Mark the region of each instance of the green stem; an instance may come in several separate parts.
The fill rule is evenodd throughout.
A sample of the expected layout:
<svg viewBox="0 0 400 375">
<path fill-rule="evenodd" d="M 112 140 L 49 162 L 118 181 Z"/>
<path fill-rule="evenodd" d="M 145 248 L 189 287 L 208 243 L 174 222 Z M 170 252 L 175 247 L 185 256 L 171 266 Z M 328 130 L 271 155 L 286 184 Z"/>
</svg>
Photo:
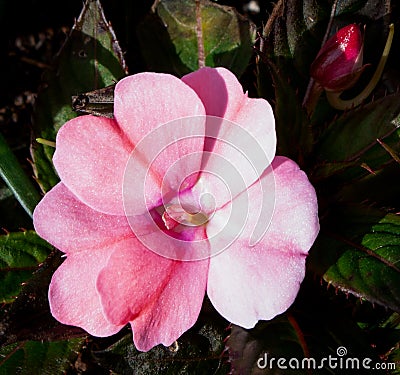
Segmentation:
<svg viewBox="0 0 400 375">
<path fill-rule="evenodd" d="M 340 96 L 343 92 L 334 92 L 326 91 L 327 98 L 331 106 L 339 110 L 344 110 L 352 108 L 357 106 L 361 104 L 372 92 L 376 86 L 380 79 L 384 69 L 391 47 L 393 39 L 394 31 L 394 26 L 392 23 L 389 27 L 389 32 L 385 47 L 382 55 L 376 70 L 370 81 L 363 91 L 353 99 L 346 100 L 342 100 Z"/>
<path fill-rule="evenodd" d="M 18 201 L 28 214 L 32 217 L 33 211 L 40 199 L 40 196 L 31 181 L 26 175 L 15 156 L 9 147 L 4 138 L 0 133 L 0 175 L 13 193 Z"/>
</svg>

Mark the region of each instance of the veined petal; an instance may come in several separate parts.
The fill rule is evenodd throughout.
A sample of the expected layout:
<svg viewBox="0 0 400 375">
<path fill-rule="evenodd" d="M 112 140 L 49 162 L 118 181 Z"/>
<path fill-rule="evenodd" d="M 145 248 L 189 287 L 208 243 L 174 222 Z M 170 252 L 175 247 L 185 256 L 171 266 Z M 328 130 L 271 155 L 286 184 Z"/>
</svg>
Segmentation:
<svg viewBox="0 0 400 375">
<path fill-rule="evenodd" d="M 113 335 L 121 329 L 124 325 L 116 325 L 111 323 L 105 318 L 99 296 L 96 290 L 96 282 L 99 271 L 104 267 L 110 255 L 113 251 L 113 246 L 92 252 L 82 252 L 69 255 L 62 265 L 57 269 L 52 278 L 49 290 L 49 300 L 51 313 L 59 322 L 69 325 L 77 326 L 82 328 L 92 335 L 102 337 Z"/>
<path fill-rule="evenodd" d="M 62 181 L 77 198 L 93 209 L 103 213 L 118 215 L 124 215 L 122 192 L 122 185 L 124 172 L 132 147 L 124 137 L 114 120 L 89 115 L 75 118 L 69 121 L 61 127 L 57 135 L 56 144 L 56 149 L 53 159 L 56 169 Z"/>
<path fill-rule="evenodd" d="M 208 266 L 208 260 L 192 262 L 184 262 L 167 259 L 154 253 L 146 248 L 136 239 L 131 239 L 131 246 L 119 249 L 113 253 L 104 269 L 100 272 L 97 282 L 97 289 L 100 295 L 105 315 L 109 321 L 116 325 L 131 322 L 135 344 L 138 349 L 145 351 L 158 344 L 170 345 L 184 332 L 190 328 L 196 321 L 200 311 L 205 291 Z"/>
<path fill-rule="evenodd" d="M 221 246 L 221 242 L 236 238 L 227 249 L 211 259 L 208 282 L 208 295 L 215 308 L 228 320 L 245 328 L 251 328 L 261 319 L 270 319 L 286 310 L 294 300 L 304 277 L 306 256 L 319 231 L 316 194 L 307 177 L 292 160 L 282 157 L 276 157 L 272 164 L 272 169 L 268 169 L 261 178 L 260 182 L 255 184 L 222 209 L 217 211 L 207 227 L 207 232 L 211 247 L 211 251 L 215 254 L 214 246 Z M 235 209 L 248 214 L 247 221 L 240 227 L 231 226 L 229 215 Z M 268 215 L 272 218 L 269 226 L 260 231 L 259 225 L 268 224 Z M 274 197 L 275 205 L 273 211 L 269 200 L 270 196 Z M 227 224 L 230 230 L 224 231 L 223 226 Z M 257 235 L 254 240 L 254 231 Z M 264 206 L 265 199 L 268 203 Z"/>
<path fill-rule="evenodd" d="M 50 191 L 44 196 L 35 209 L 33 216 L 34 227 L 37 233 L 43 238 L 60 250 L 66 253 L 73 253 L 91 250 L 96 251 L 124 238 L 134 236 L 127 220 L 125 216 L 118 216 L 103 214 L 90 208 L 75 197 L 66 187 L 63 183 L 59 183 Z"/>
</svg>

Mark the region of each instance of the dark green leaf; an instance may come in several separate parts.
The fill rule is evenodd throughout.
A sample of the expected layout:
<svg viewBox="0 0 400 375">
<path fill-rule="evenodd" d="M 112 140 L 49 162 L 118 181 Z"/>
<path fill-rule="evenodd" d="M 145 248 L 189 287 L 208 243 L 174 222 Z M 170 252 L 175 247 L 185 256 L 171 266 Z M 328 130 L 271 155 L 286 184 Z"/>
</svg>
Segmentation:
<svg viewBox="0 0 400 375">
<path fill-rule="evenodd" d="M 400 216 L 393 214 L 387 214 L 374 209 L 356 208 L 341 209 L 337 208 L 323 224 L 326 229 L 321 234 L 314 249 L 310 260 L 311 267 L 314 271 L 323 276 L 324 280 L 343 291 L 347 293 L 351 293 L 373 303 L 376 303 L 396 311 L 400 311 L 400 270 L 398 266 L 400 258 Z"/>
<path fill-rule="evenodd" d="M 112 29 L 106 20 L 99 0 L 87 0 L 82 12 L 75 24 L 67 41 L 59 54 L 55 68 L 47 73 L 45 77 L 46 86 L 40 94 L 37 101 L 35 119 L 35 138 L 43 138 L 54 142 L 57 131 L 64 123 L 77 115 L 72 108 L 71 98 L 82 93 L 105 87 L 111 85 L 124 76 L 126 71 L 121 51 Z M 53 148 L 34 142 L 32 146 L 32 154 L 35 165 L 35 174 L 43 190 L 47 191 L 59 181 L 52 164 Z"/>
<path fill-rule="evenodd" d="M 0 348 L 0 375 L 16 374 L 25 375 L 47 375 L 60 374 L 71 368 L 79 350 L 83 344 L 84 339 L 74 339 L 69 341 L 47 342 L 43 343 L 30 341 L 18 344 L 14 344 Z"/>
<path fill-rule="evenodd" d="M 336 195 L 338 199 L 344 202 L 355 203 L 370 202 L 381 207 L 400 207 L 400 196 L 397 181 L 400 181 L 400 166 L 394 162 L 393 162 L 372 173 L 367 173 L 367 175 L 361 178 L 352 181 L 352 183 L 346 184 L 338 191 Z"/>
<path fill-rule="evenodd" d="M 400 317 L 398 313 L 393 313 L 386 321 L 380 324 L 379 328 L 375 329 L 379 334 L 378 339 L 385 345 L 386 351 L 382 354 L 382 358 L 388 363 L 394 364 L 396 370 L 391 373 L 394 374 L 400 374 L 400 369 L 398 365 L 400 360 Z"/>
<path fill-rule="evenodd" d="M 323 162 L 316 165 L 311 173 L 313 181 L 317 181 L 326 179 L 329 177 L 336 175 L 353 166 L 361 166 L 361 163 L 357 163 L 354 161 L 350 162 Z"/>
<path fill-rule="evenodd" d="M 329 19 L 331 5 L 313 0 L 302 1 L 296 0 L 290 0 L 285 2 L 283 9 L 279 14 L 272 26 L 270 35 L 265 36 L 269 38 L 266 47 L 266 53 L 276 62 L 275 58 L 284 59 L 291 63 L 293 71 L 300 72 L 304 77 L 309 77 L 309 66 L 317 53 Z M 304 81 L 304 86 L 309 82 Z"/>
<path fill-rule="evenodd" d="M 383 17 L 388 12 L 387 1 L 385 0 L 338 0 L 336 10 L 336 15 L 343 15 L 347 13 L 353 13 L 358 12 L 366 15 L 370 18 L 374 20 Z"/>
<path fill-rule="evenodd" d="M 21 283 L 26 281 L 31 278 L 39 263 L 43 262 L 51 251 L 51 246 L 45 241 L 38 237 L 36 233 L 31 231 L 20 233 L 11 233 L 0 237 L 0 303 L 9 303 L 18 295 L 21 289 Z"/>
<path fill-rule="evenodd" d="M 51 278 L 55 270 L 62 264 L 61 253 L 55 250 L 40 266 L 31 278 L 23 285 L 22 290 L 13 303 L 3 306 L 0 310 L 0 345 L 11 344 L 18 341 L 33 340 L 55 341 L 84 336 L 85 332 L 81 329 L 76 327 L 62 325 L 52 317 L 49 306 L 48 297 L 48 289 Z"/>
<path fill-rule="evenodd" d="M 283 78 L 287 76 L 285 70 L 286 66 L 283 60 L 277 64 L 280 66 L 279 70 L 275 64 L 270 64 L 270 70 L 274 84 L 276 101 L 275 108 L 276 128 L 278 144 L 277 149 L 277 154 L 287 156 L 295 160 L 300 161 L 310 152 L 312 143 L 312 137 L 306 112 L 301 106 L 301 100 L 295 88 L 290 80 Z"/>
<path fill-rule="evenodd" d="M 0 228 L 3 228 L 9 232 L 21 230 L 21 228 L 30 229 L 32 228 L 32 219 L 26 212 L 19 203 L 12 192 L 4 182 L 0 180 L 0 209 L 1 213 L 0 218 Z"/>
<path fill-rule="evenodd" d="M 317 146 L 317 158 L 329 161 L 350 161 L 358 158 L 377 144 L 377 138 L 382 139 L 393 133 L 396 129 L 393 120 L 400 112 L 400 94 L 394 94 L 383 98 L 351 111 L 342 115 L 330 125 L 326 132 L 321 136 L 321 140 Z"/>
<path fill-rule="evenodd" d="M 198 47 L 196 31 L 196 15 L 195 2 L 191 0 L 161 0 L 155 10 L 157 16 L 151 14 L 139 27 L 138 34 L 142 49 L 142 52 L 149 69 L 162 72 L 169 72 L 180 76 L 198 69 Z M 252 47 L 254 42 L 255 30 L 252 23 L 238 13 L 233 8 L 219 5 L 207 0 L 201 0 L 201 7 L 202 27 L 206 65 L 211 67 L 222 66 L 229 69 L 239 76 L 244 72 L 252 55 Z"/>
<path fill-rule="evenodd" d="M 352 157 L 350 161 L 324 161 L 317 164 L 311 173 L 313 180 L 320 180 L 335 176 L 335 180 L 340 182 L 346 185 L 343 192 L 338 192 L 341 198 L 346 196 L 355 198 L 358 196 L 362 200 L 366 199 L 376 203 L 389 197 L 387 194 L 381 195 L 382 188 L 385 190 L 393 190 L 394 186 L 393 182 L 399 172 L 399 168 L 392 165 L 397 163 L 393 156 L 381 143 L 384 142 L 385 146 L 389 147 L 391 152 L 398 153 L 400 150 L 400 132 L 397 117 L 388 124 L 379 123 L 384 128 L 388 128 L 388 134 L 380 139 L 373 139 L 370 145 L 364 148 L 358 157 Z M 361 132 L 364 130 L 356 125 L 355 129 Z M 332 185 L 332 179 L 328 179 L 326 183 Z M 394 191 L 392 197 L 396 196 Z M 348 184 L 349 180 L 353 183 Z M 337 153 L 341 151 L 333 151 Z M 338 189 L 336 186 L 336 193 Z"/>
<path fill-rule="evenodd" d="M 6 183 L 26 212 L 31 216 L 35 207 L 40 199 L 39 193 L 31 181 L 26 175 L 12 151 L 8 146 L 4 138 L 0 133 L 0 175 Z"/>
</svg>

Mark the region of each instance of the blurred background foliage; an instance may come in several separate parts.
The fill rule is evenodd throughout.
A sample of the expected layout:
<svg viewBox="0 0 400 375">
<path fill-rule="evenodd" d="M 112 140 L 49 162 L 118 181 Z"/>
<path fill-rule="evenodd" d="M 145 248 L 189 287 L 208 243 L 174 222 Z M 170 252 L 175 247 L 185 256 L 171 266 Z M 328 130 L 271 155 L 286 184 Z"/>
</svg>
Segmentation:
<svg viewBox="0 0 400 375">
<path fill-rule="evenodd" d="M 194 0 L 120 1 L 88 1 L 83 9 L 82 1 L 57 2 L 45 0 L 0 1 L 0 158 L 0 168 L 4 182 L 0 181 L 0 225 L 4 233 L 0 238 L 0 374 L 225 374 L 231 372 L 237 374 L 341 374 L 347 371 L 327 367 L 318 370 L 258 369 L 257 360 L 263 356 L 292 358 L 336 356 L 338 346 L 347 347 L 349 358 L 371 358 L 374 363 L 397 363 L 396 368 L 377 372 L 391 374 L 400 373 L 400 267 L 400 198 L 398 183 L 400 175 L 400 96 L 398 91 L 400 79 L 400 39 L 399 4 L 389 0 L 284 0 L 274 4 L 268 1 L 201 1 L 206 66 L 227 66 L 238 76 L 250 96 L 267 98 L 274 107 L 278 138 L 278 153 L 295 159 L 307 173 L 317 191 L 320 209 L 321 233 L 308 258 L 306 279 L 294 304 L 287 312 L 250 330 L 231 325 L 217 314 L 206 298 L 197 324 L 178 340 L 178 347 L 157 347 L 144 354 L 134 348 L 128 327 L 110 338 L 93 338 L 78 328 L 63 326 L 51 317 L 48 306 L 47 289 L 52 274 L 62 261 L 59 253 L 34 233 L 30 213 L 42 194 L 59 181 L 51 162 L 52 148 L 33 141 L 39 136 L 53 142 L 60 125 L 78 113 L 72 111 L 71 97 L 110 85 L 125 75 L 148 70 L 170 73 L 179 76 L 197 69 L 198 51 L 194 28 L 196 23 Z M 368 82 L 380 58 L 391 22 L 395 24 L 395 38 L 383 75 L 372 95 L 361 106 L 343 112 L 332 108 L 322 93 L 311 115 L 302 105 L 310 81 L 309 67 L 319 50 L 323 37 L 350 23 L 356 23 L 365 28 L 364 63 L 371 64 L 354 88 L 343 94 L 353 98 Z"/>
</svg>

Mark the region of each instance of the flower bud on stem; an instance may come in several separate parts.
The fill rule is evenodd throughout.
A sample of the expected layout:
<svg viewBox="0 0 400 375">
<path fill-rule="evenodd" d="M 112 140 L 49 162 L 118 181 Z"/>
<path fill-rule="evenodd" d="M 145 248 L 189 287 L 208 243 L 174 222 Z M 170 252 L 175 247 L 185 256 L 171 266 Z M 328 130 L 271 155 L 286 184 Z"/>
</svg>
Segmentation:
<svg viewBox="0 0 400 375">
<path fill-rule="evenodd" d="M 357 106 L 361 104 L 372 92 L 376 86 L 380 79 L 384 69 L 391 47 L 393 39 L 394 31 L 394 26 L 392 23 L 389 27 L 389 32 L 385 47 L 382 55 L 376 70 L 370 81 L 363 91 L 355 97 L 351 99 L 347 100 L 343 100 L 339 97 L 344 91 L 336 92 L 326 91 L 328 101 L 333 108 L 340 110 L 344 110 L 352 108 Z"/>
<path fill-rule="evenodd" d="M 311 78 L 309 88 L 303 102 L 308 114 L 311 115 L 315 107 L 322 92 L 325 90 L 330 105 L 334 108 L 340 110 L 344 110 L 358 106 L 370 95 L 376 86 L 380 79 L 389 54 L 393 39 L 394 29 L 394 24 L 390 25 L 389 33 L 385 47 L 381 58 L 376 70 L 369 83 L 360 94 L 353 98 L 348 100 L 342 100 L 340 97 L 343 92 L 353 86 L 358 80 L 367 65 L 362 65 L 364 39 L 358 25 L 352 24 L 341 29 L 324 44 L 311 66 L 310 71 Z"/>
</svg>

